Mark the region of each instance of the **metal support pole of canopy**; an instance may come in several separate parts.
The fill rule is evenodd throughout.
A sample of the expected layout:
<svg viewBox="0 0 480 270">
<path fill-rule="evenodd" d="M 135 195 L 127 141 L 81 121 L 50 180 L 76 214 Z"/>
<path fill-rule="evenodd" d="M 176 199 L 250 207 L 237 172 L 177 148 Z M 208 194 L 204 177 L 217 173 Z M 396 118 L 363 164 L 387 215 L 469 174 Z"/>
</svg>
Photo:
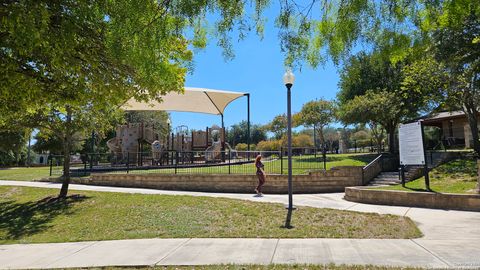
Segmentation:
<svg viewBox="0 0 480 270">
<path fill-rule="evenodd" d="M 244 95 L 248 96 L 247 97 L 247 151 L 250 151 L 250 135 L 251 137 L 250 130 L 250 94 L 248 93 Z M 250 153 L 247 154 L 250 155 Z"/>
</svg>

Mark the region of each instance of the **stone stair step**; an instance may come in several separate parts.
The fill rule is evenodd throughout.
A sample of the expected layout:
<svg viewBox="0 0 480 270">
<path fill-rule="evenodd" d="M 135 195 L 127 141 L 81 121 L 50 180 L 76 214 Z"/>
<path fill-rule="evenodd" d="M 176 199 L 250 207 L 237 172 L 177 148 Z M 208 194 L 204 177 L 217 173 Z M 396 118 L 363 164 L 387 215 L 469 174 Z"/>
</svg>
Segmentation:
<svg viewBox="0 0 480 270">
<path fill-rule="evenodd" d="M 383 178 L 375 178 L 371 180 L 374 181 L 389 181 L 389 182 L 402 181 L 397 178 L 389 178 L 391 179 Z"/>
<path fill-rule="evenodd" d="M 379 175 L 398 175 L 398 172 L 383 172 Z"/>
<path fill-rule="evenodd" d="M 374 178 L 371 180 L 386 181 L 398 181 L 402 180 L 397 178 L 399 177 L 394 177 L 396 178 Z"/>
<path fill-rule="evenodd" d="M 394 175 L 388 176 L 384 175 L 380 175 L 375 178 L 390 179 L 398 179 L 398 175 Z"/>
<path fill-rule="evenodd" d="M 399 180 L 399 177 L 398 176 L 392 177 L 380 177 L 382 176 L 378 177 L 378 176 L 373 179 L 378 179 L 393 180 Z"/>
<path fill-rule="evenodd" d="M 402 182 L 403 181 L 395 180 L 377 180 L 373 179 L 372 182 L 375 183 L 397 183 L 397 184 Z"/>
<path fill-rule="evenodd" d="M 390 186 L 399 185 L 399 183 L 372 183 L 369 185 L 375 185 Z"/>
</svg>

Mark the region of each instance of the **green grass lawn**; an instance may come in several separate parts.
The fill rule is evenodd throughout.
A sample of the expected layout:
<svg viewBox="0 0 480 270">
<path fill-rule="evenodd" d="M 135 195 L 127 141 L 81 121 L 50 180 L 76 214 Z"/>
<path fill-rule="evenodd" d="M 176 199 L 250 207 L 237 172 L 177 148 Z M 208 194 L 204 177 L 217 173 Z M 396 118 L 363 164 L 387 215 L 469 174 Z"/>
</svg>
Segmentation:
<svg viewBox="0 0 480 270">
<path fill-rule="evenodd" d="M 33 167 L 27 168 L 20 167 L 12 168 L 0 169 L 0 180 L 34 181 L 44 178 L 49 178 L 49 167 Z M 225 166 L 205 167 L 177 169 L 177 173 L 182 174 L 190 173 L 215 174 L 255 174 L 256 169 L 252 162 L 247 164 L 237 165 Z M 326 165 L 327 169 L 338 166 L 364 166 L 374 159 L 376 155 L 362 154 L 328 154 Z M 312 155 L 306 155 L 304 156 L 296 156 L 292 158 L 292 162 L 293 174 L 305 174 L 312 170 L 319 169 L 323 169 L 323 158 L 318 154 L 316 158 Z M 282 170 L 282 161 L 278 159 L 270 161 L 266 160 L 264 163 L 267 174 L 280 174 Z M 175 173 L 175 169 L 156 169 L 154 170 L 132 170 L 131 173 Z M 62 173 L 62 166 L 55 166 L 52 171 L 54 177 L 59 177 Z M 283 173 L 287 174 L 287 160 L 284 156 L 283 163 Z M 117 173 L 125 173 L 125 171 L 114 172 Z M 76 166 L 82 167 L 80 164 Z"/>
<path fill-rule="evenodd" d="M 475 189 L 477 184 L 477 171 L 476 160 L 462 159 L 457 159 L 441 165 L 430 172 L 430 187 L 434 192 L 447 193 L 461 193 L 470 194 L 475 193 Z M 410 191 L 408 192 L 419 191 L 426 191 L 424 176 L 418 179 L 407 183 L 405 188 L 400 185 L 396 185 L 387 187 L 381 187 L 377 189 Z"/>
<path fill-rule="evenodd" d="M 409 218 L 399 216 L 306 207 L 301 207 L 294 212 L 292 223 L 296 228 L 288 230 L 280 227 L 284 224 L 286 213 L 283 204 L 262 203 L 220 198 L 184 196 L 152 195 L 70 191 L 81 196 L 73 196 L 62 202 L 50 202 L 47 197 L 57 195 L 59 190 L 34 188 L 1 186 L 0 191 L 0 244 L 21 243 L 62 242 L 96 240 L 153 238 L 188 238 L 192 237 L 205 238 L 215 237 L 252 238 L 418 238 L 422 234 Z"/>
<path fill-rule="evenodd" d="M 16 167 L 14 168 L 0 168 L 0 180 L 12 180 L 27 181 L 38 180 L 44 178 L 49 178 L 49 173 L 50 167 L 32 167 L 28 168 L 24 167 Z"/>
</svg>

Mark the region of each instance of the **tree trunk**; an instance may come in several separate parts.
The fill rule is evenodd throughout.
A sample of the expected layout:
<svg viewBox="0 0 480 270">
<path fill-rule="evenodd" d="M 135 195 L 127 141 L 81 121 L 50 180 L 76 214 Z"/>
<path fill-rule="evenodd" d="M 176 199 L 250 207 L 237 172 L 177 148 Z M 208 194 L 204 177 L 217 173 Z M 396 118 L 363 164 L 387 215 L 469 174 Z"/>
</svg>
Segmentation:
<svg viewBox="0 0 480 270">
<path fill-rule="evenodd" d="M 315 153 L 316 152 L 318 148 L 317 145 L 316 130 L 316 126 L 314 123 L 313 128 L 313 144 L 315 149 Z"/>
<path fill-rule="evenodd" d="M 396 153 L 395 140 L 395 131 L 396 127 L 395 123 L 391 122 L 393 123 L 389 123 L 386 127 L 388 135 L 388 139 L 389 151 L 391 154 L 395 154 Z"/>
<path fill-rule="evenodd" d="M 319 126 L 318 129 L 319 133 L 318 137 L 319 136 L 322 148 L 322 150 L 323 152 L 326 147 L 325 141 L 324 137 L 323 126 Z"/>
<path fill-rule="evenodd" d="M 58 198 L 66 198 L 70 181 L 70 153 L 72 141 L 71 120 L 71 109 L 68 105 L 66 109 L 67 113 L 65 127 L 65 131 L 63 143 L 64 143 L 63 148 L 64 161 L 63 166 L 63 180 L 61 189 Z"/>
<path fill-rule="evenodd" d="M 480 165 L 479 161 L 480 155 L 480 147 L 478 123 L 478 105 L 476 101 L 478 97 L 478 92 L 477 94 L 478 89 L 475 88 L 475 82 L 479 73 L 475 73 L 470 84 L 470 89 L 465 89 L 463 97 L 463 110 L 467 117 L 472 135 L 473 144 L 473 148 L 475 152 L 475 155 L 477 159 L 477 192 L 480 193 L 480 169 L 479 165 Z"/>
<path fill-rule="evenodd" d="M 374 136 L 377 147 L 377 153 L 380 154 L 381 152 L 381 145 L 383 137 L 383 131 L 379 135 L 377 128 L 377 124 L 370 121 L 369 126 L 372 132 L 373 138 Z"/>
<path fill-rule="evenodd" d="M 465 113 L 466 113 L 470 128 L 472 135 L 473 144 L 473 148 L 477 157 L 480 155 L 480 145 L 479 136 L 478 131 L 479 133 L 478 126 L 477 117 L 478 113 L 475 107 L 476 106 L 468 107 L 466 106 L 469 105 L 473 105 L 471 104 L 465 104 Z"/>
<path fill-rule="evenodd" d="M 480 159 L 477 159 L 477 193 L 479 193 L 480 195 Z"/>
<path fill-rule="evenodd" d="M 377 149 L 377 153 L 380 154 L 382 153 L 382 137 L 380 136 L 379 135 L 376 139 Z"/>
</svg>

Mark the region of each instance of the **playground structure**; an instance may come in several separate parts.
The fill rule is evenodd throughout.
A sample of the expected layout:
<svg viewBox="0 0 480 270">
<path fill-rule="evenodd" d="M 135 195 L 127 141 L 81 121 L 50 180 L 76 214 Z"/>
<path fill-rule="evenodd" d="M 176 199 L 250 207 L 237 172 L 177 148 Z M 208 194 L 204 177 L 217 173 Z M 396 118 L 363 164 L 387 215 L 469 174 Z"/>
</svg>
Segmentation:
<svg viewBox="0 0 480 270">
<path fill-rule="evenodd" d="M 182 153 L 189 152 L 205 152 L 204 157 L 204 161 L 207 163 L 224 161 L 226 157 L 222 157 L 220 153 L 225 152 L 236 157 L 236 152 L 225 140 L 225 129 L 215 125 L 211 127 L 207 127 L 205 131 L 199 130 L 189 132 L 187 126 L 179 126 L 176 130 L 176 134 L 172 133 L 168 139 L 169 145 L 168 149 Z M 200 157 L 196 157 L 197 162 Z"/>
<path fill-rule="evenodd" d="M 112 155 L 111 162 L 114 164 L 137 164 L 138 166 L 167 165 L 172 165 L 180 162 L 199 163 L 214 163 L 225 162 L 225 155 L 229 155 L 229 160 L 236 157 L 236 151 L 231 148 L 229 144 L 225 142 L 225 129 L 217 126 L 207 127 L 205 131 L 199 130 L 189 132 L 188 126 L 180 126 L 176 128 L 176 132 L 170 134 L 163 139 L 161 134 L 156 133 L 154 127 L 146 125 L 143 123 L 127 123 L 129 124 L 117 126 L 115 137 L 107 141 L 107 145 Z M 144 145 L 150 145 L 150 151 L 144 151 Z"/>
<path fill-rule="evenodd" d="M 115 163 L 121 163 L 127 160 L 130 162 L 137 162 L 140 158 L 136 155 L 131 153 L 138 153 L 142 152 L 143 144 L 151 144 L 152 156 L 154 159 L 155 157 L 159 158 L 164 148 L 163 144 L 158 139 L 159 135 L 155 133 L 153 126 L 147 126 L 142 123 L 127 123 L 129 124 L 116 126 L 116 136 L 113 138 L 107 141 L 107 146 L 112 154 L 113 155 L 112 162 Z"/>
</svg>

